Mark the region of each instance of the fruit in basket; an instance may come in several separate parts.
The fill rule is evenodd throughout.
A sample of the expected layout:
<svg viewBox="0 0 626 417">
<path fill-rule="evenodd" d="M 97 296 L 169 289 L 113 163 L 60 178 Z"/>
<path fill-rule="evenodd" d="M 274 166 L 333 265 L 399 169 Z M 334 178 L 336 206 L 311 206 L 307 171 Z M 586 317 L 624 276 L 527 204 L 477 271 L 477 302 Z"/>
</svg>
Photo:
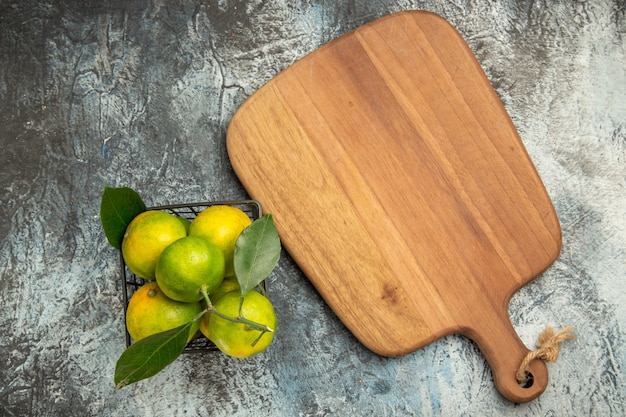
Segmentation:
<svg viewBox="0 0 626 417">
<path fill-rule="evenodd" d="M 206 239 L 196 236 L 188 236 L 177 240 L 165 248 L 159 258 L 156 268 L 156 280 L 163 292 L 169 297 L 177 301 L 188 302 L 200 301 L 203 297 L 202 290 L 209 293 L 218 287 L 223 282 L 225 265 L 224 256 L 221 249 Z"/>
<path fill-rule="evenodd" d="M 157 279 L 138 288 L 130 298 L 126 311 L 126 327 L 134 342 L 120 356 L 115 367 L 114 381 L 116 390 L 150 377 L 161 371 L 176 359 L 195 336 L 204 333 L 199 327 L 207 315 L 206 332 L 224 354 L 240 357 L 250 356 L 265 350 L 273 340 L 277 317 L 268 298 L 255 291 L 277 265 L 281 251 L 280 241 L 271 215 L 266 214 L 253 223 L 245 212 L 235 207 L 219 205 L 201 212 L 192 230 L 192 222 L 182 216 L 189 216 L 188 205 L 180 213 L 174 205 L 169 212 L 155 209 L 148 210 L 138 193 L 126 187 L 117 188 L 105 187 L 100 206 L 100 216 L 105 237 L 113 247 L 121 250 L 126 265 L 135 275 L 148 280 Z M 201 257 L 185 260 L 191 253 L 176 255 L 175 248 L 181 248 L 187 243 L 194 253 L 204 238 L 212 254 L 208 263 L 216 267 L 206 274 L 199 273 L 206 263 Z M 195 300 L 202 297 L 205 301 L 181 302 L 168 297 L 165 289 L 173 285 L 175 276 L 183 278 L 183 293 L 193 294 Z M 137 284 L 132 279 L 125 282 L 127 289 Z M 228 277 L 224 278 L 226 271 L 225 257 L 228 257 Z M 238 266 L 234 276 L 234 264 Z M 196 280 L 202 274 L 203 280 Z M 174 249 L 166 251 L 171 245 Z"/>
<path fill-rule="evenodd" d="M 165 248 L 175 241 L 186 236 L 187 232 L 183 223 L 175 216 L 166 212 L 155 210 L 148 210 L 139 214 L 128 224 L 122 241 L 121 248 L 124 260 L 131 272 L 140 277 L 149 280 L 155 280 L 155 270 L 158 259 Z"/>
<path fill-rule="evenodd" d="M 185 228 L 185 229 L 188 234 L 190 223 L 192 222 L 188 219 L 183 217 L 178 217 L 179 221 L 182 223 Z"/>
<path fill-rule="evenodd" d="M 267 332 L 251 328 L 249 324 L 231 321 L 221 317 L 214 313 L 209 315 L 208 334 L 205 334 L 222 352 L 230 356 L 244 358 L 252 356 L 265 350 L 272 342 L 277 324 L 275 312 L 270 300 L 256 291 L 250 291 L 245 295 L 240 309 L 240 303 L 241 293 L 236 290 L 223 295 L 214 305 L 215 310 L 224 315 L 231 317 L 242 317 L 247 320 L 263 325 L 272 330 Z"/>
<path fill-rule="evenodd" d="M 225 276 L 234 276 L 234 268 L 233 264 L 234 250 L 237 239 L 243 230 L 251 224 L 251 221 L 247 214 L 240 209 L 236 207 L 224 205 L 213 205 L 201 211 L 191 223 L 189 227 L 189 235 L 202 237 L 210 241 L 220 247 L 224 253 L 226 265 Z"/>
<path fill-rule="evenodd" d="M 158 333 L 178 327 L 190 321 L 203 310 L 200 302 L 188 303 L 178 302 L 167 297 L 159 287 L 157 283 L 153 281 L 142 285 L 131 297 L 128 304 L 126 315 L 126 324 L 128 332 L 135 342 L 152 335 Z M 191 326 L 188 342 L 192 339 L 199 327 L 199 320 Z"/>
<path fill-rule="evenodd" d="M 229 292 L 240 289 L 239 283 L 237 281 L 235 277 L 226 277 L 222 282 L 219 287 L 212 291 L 209 295 L 210 301 L 215 304 L 222 296 Z"/>
</svg>

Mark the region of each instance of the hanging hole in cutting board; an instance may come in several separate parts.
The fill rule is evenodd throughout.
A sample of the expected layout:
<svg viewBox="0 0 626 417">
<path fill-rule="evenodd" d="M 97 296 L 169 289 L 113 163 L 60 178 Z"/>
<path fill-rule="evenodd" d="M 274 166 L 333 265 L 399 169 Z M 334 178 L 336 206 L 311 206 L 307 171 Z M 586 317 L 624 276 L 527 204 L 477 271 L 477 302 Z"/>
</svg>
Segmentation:
<svg viewBox="0 0 626 417">
<path fill-rule="evenodd" d="M 524 381 L 519 382 L 520 387 L 527 389 L 533 386 L 534 379 L 533 374 L 527 371 L 525 373 L 525 377 Z"/>
</svg>

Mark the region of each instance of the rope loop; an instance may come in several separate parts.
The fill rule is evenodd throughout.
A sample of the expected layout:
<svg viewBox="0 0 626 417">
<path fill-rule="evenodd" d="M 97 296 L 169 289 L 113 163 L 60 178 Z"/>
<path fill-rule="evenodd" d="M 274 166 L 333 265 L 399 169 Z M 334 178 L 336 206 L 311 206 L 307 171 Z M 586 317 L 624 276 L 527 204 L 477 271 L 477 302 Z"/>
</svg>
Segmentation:
<svg viewBox="0 0 626 417">
<path fill-rule="evenodd" d="M 538 359 L 547 362 L 554 362 L 557 360 L 560 347 L 563 342 L 567 340 L 574 340 L 576 336 L 571 326 L 568 326 L 555 333 L 552 327 L 547 327 L 540 335 L 536 343 L 537 349 L 530 351 L 520 365 L 516 374 L 517 381 L 521 386 L 529 380 L 528 366 L 533 360 Z"/>
</svg>

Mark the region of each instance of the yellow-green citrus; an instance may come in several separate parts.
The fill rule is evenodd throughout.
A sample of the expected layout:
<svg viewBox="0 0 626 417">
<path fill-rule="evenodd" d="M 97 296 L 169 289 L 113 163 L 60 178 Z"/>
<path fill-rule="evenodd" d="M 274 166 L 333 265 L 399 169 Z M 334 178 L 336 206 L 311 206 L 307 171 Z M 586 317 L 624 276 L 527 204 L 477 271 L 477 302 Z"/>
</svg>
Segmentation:
<svg viewBox="0 0 626 417">
<path fill-rule="evenodd" d="M 182 222 L 175 216 L 169 213 L 157 210 L 148 210 L 137 215 L 129 224 L 124 235 L 121 248 L 124 260 L 131 272 L 144 279 L 155 280 L 155 270 L 158 259 L 164 249 L 173 242 L 188 235 L 186 229 Z"/>
<path fill-rule="evenodd" d="M 247 324 L 234 322 L 223 318 L 213 313 L 209 315 L 208 333 L 207 337 L 226 355 L 242 358 L 249 357 L 265 350 L 272 343 L 277 324 L 275 312 L 271 303 L 266 297 L 255 291 L 250 291 L 244 297 L 241 312 L 241 316 L 248 320 L 267 326 L 274 331 L 263 333 L 259 330 L 253 329 Z M 237 317 L 239 313 L 240 299 L 241 295 L 240 291 L 236 290 L 224 295 L 214 304 L 214 308 L 219 312 L 229 317 Z"/>
<path fill-rule="evenodd" d="M 178 217 L 179 221 L 182 223 L 185 228 L 185 229 L 188 234 L 190 224 L 191 222 L 189 219 L 181 217 Z"/>
<path fill-rule="evenodd" d="M 215 303 L 224 295 L 229 292 L 240 289 L 239 283 L 235 277 L 226 277 L 218 287 L 209 293 L 210 302 Z"/>
<path fill-rule="evenodd" d="M 198 301 L 203 298 L 201 290 L 203 289 L 210 293 L 220 285 L 224 278 L 224 269 L 225 265 L 223 253 L 220 248 L 203 238 L 196 236 L 187 236 L 174 242 L 163 250 L 156 267 L 156 280 L 163 292 L 169 297 L 177 301 L 188 302 Z"/>
<path fill-rule="evenodd" d="M 190 321 L 203 310 L 200 302 L 184 303 L 170 299 L 162 292 L 157 283 L 153 281 L 143 285 L 131 296 L 126 313 L 126 324 L 128 332 L 135 342 L 151 335 L 178 327 Z M 197 320 L 191 327 L 188 341 L 192 340 L 199 327 L 201 320 Z"/>
<path fill-rule="evenodd" d="M 198 236 L 205 238 L 220 247 L 224 253 L 226 265 L 225 276 L 231 276 L 235 273 L 233 264 L 234 250 L 237 239 L 243 230 L 252 223 L 247 214 L 240 209 L 236 207 L 224 205 L 215 205 L 207 208 L 200 212 L 197 216 L 191 223 L 189 227 L 189 235 Z"/>
</svg>

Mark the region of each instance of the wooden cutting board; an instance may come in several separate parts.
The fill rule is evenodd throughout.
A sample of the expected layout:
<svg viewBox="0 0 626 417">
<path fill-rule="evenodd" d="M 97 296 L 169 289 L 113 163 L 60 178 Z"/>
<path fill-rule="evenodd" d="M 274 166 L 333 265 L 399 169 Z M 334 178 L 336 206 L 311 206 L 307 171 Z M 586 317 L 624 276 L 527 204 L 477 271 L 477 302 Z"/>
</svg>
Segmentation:
<svg viewBox="0 0 626 417">
<path fill-rule="evenodd" d="M 252 95 L 235 114 L 228 128 L 227 145 L 232 165 L 249 194 L 261 202 L 266 212 L 272 213 L 285 248 L 340 319 L 361 342 L 371 350 L 385 356 L 404 355 L 453 332 L 474 339 L 491 366 L 497 390 L 512 401 L 523 402 L 538 397 L 546 387 L 548 378 L 544 362 L 532 362 L 533 385 L 524 389 L 516 382 L 515 372 L 528 351 L 509 321 L 507 309 L 512 295 L 551 264 L 559 254 L 562 234 L 551 201 L 508 115 L 467 44 L 447 21 L 426 11 L 404 12 L 379 19 L 327 44 L 289 67 Z"/>
</svg>

